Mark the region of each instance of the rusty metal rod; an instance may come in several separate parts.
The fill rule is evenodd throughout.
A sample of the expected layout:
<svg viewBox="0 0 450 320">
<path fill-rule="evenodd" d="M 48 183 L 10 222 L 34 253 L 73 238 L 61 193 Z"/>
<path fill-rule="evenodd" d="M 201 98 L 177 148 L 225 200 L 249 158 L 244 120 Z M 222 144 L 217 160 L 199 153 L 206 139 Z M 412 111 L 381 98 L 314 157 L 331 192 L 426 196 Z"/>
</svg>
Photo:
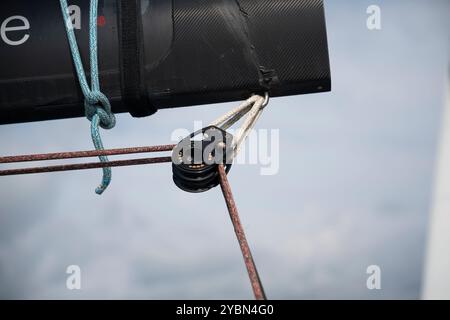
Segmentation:
<svg viewBox="0 0 450 320">
<path fill-rule="evenodd" d="M 256 300 L 266 300 L 266 296 L 254 261 L 239 217 L 238 212 L 224 166 L 220 163 L 218 167 L 220 184 L 233 225 L 244 259 L 245 264 L 247 269 L 254 294 Z"/>
<path fill-rule="evenodd" d="M 82 170 L 99 168 L 110 167 L 118 167 L 149 164 L 164 163 L 172 162 L 172 157 L 158 157 L 156 158 L 146 158 L 125 160 L 121 160 L 105 162 L 84 163 L 76 164 L 71 164 L 51 166 L 42 167 L 26 168 L 17 169 L 1 170 L 0 172 L 0 176 L 8 176 L 15 175 L 32 174 L 41 173 L 58 172 L 65 171 Z"/>
<path fill-rule="evenodd" d="M 56 160 L 69 159 L 91 157 L 103 156 L 122 155 L 129 154 L 148 153 L 157 152 L 172 151 L 176 145 L 162 145 L 158 146 L 151 146 L 141 147 L 125 148 L 104 150 L 82 151 L 42 154 L 24 155 L 12 156 L 0 157 L 0 163 L 7 163 L 26 162 L 37 161 Z"/>
</svg>

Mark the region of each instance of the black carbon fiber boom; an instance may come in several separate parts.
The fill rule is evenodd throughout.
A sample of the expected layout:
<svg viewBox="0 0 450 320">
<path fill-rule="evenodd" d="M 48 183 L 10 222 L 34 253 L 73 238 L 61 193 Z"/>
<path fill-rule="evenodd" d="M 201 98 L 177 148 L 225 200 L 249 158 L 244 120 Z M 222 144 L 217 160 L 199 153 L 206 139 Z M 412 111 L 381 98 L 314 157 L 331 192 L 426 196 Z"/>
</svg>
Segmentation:
<svg viewBox="0 0 450 320">
<path fill-rule="evenodd" d="M 114 112 L 129 112 L 137 116 L 150 114 L 157 109 L 178 107 L 247 99 L 251 94 L 269 92 L 271 97 L 329 91 L 331 87 L 330 72 L 323 0 L 136 0 L 132 1 L 104 0 L 99 3 L 98 33 L 100 78 L 102 89 L 112 102 Z M 74 71 L 58 0 L 5 0 L 0 2 L 0 124 L 84 116 L 83 98 Z M 83 60 L 88 58 L 88 15 L 89 0 L 77 0 L 69 8 Z M 128 24 L 132 12 L 136 13 L 135 25 Z M 127 11 L 127 2 L 135 5 Z"/>
</svg>

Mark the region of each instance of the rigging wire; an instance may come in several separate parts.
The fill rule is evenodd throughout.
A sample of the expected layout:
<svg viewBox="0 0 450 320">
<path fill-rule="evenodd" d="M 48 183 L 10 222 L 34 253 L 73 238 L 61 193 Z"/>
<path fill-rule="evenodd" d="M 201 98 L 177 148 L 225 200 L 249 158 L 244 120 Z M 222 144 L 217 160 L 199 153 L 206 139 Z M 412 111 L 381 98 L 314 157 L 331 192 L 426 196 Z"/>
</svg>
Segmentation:
<svg viewBox="0 0 450 320">
<path fill-rule="evenodd" d="M 174 150 L 175 145 L 162 145 L 158 146 L 154 146 L 127 148 L 105 150 L 83 151 L 26 155 L 0 157 L 0 163 L 7 163 L 30 162 L 81 158 L 115 155 L 136 154 L 161 152 Z M 104 162 L 72 164 L 67 164 L 52 166 L 37 167 L 14 169 L 4 170 L 0 170 L 0 176 L 56 172 L 111 167 L 119 167 L 159 163 L 172 162 L 172 157 L 159 157 L 155 158 L 148 158 L 121 160 Z"/>
<path fill-rule="evenodd" d="M 244 260 L 250 280 L 254 295 L 256 300 L 266 300 L 266 296 L 254 261 L 239 216 L 237 208 L 223 163 L 218 165 L 219 179 L 221 188 L 235 232 L 237 239 L 239 243 Z"/>
<path fill-rule="evenodd" d="M 121 155 L 130 154 L 147 153 L 168 151 L 172 151 L 176 145 L 160 145 L 156 146 L 136 147 L 104 150 L 84 151 L 53 153 L 40 154 L 26 155 L 14 156 L 0 157 L 0 163 L 16 163 L 21 162 L 40 161 L 55 160 L 70 159 L 102 156 Z"/>
<path fill-rule="evenodd" d="M 37 167 L 16 169 L 2 170 L 0 172 L 0 176 L 5 176 L 20 175 L 42 173 L 58 172 L 67 171 L 82 170 L 99 168 L 112 167 L 116 167 L 131 166 L 149 164 L 163 163 L 167 163 L 172 162 L 172 157 L 157 157 L 155 158 L 144 158 L 138 159 L 120 160 L 104 162 L 97 162 L 74 164 L 70 164 L 51 166 Z"/>
</svg>

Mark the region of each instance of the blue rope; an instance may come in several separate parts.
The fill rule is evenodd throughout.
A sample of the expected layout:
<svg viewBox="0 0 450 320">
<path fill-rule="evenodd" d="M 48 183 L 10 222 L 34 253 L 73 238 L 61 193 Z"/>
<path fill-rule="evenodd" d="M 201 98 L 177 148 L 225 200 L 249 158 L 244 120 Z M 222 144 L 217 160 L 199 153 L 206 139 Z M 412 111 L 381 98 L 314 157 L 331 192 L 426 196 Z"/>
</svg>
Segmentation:
<svg viewBox="0 0 450 320">
<path fill-rule="evenodd" d="M 116 123 L 115 117 L 111 110 L 111 105 L 107 97 L 101 92 L 100 87 L 98 69 L 97 29 L 97 20 L 98 0 L 90 0 L 89 38 L 90 56 L 90 65 L 91 87 L 89 85 L 85 73 L 72 23 L 68 11 L 68 5 L 66 0 L 60 0 L 61 7 L 64 20 L 72 56 L 76 70 L 81 89 L 85 98 L 84 104 L 86 117 L 91 123 L 91 137 L 96 150 L 102 150 L 104 149 L 99 130 L 99 126 L 104 129 L 110 129 L 114 127 Z M 97 187 L 96 192 L 99 195 L 103 193 L 111 182 L 111 168 L 107 167 L 103 169 L 103 176 L 101 185 Z M 100 162 L 108 162 L 107 156 L 99 156 Z"/>
</svg>

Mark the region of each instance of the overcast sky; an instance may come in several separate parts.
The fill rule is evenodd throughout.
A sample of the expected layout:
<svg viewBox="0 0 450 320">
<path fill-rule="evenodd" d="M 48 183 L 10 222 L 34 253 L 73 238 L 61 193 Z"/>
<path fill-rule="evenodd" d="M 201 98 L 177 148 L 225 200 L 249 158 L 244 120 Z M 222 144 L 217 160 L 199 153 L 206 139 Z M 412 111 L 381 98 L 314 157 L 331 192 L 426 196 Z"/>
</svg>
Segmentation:
<svg viewBox="0 0 450 320">
<path fill-rule="evenodd" d="M 419 298 L 428 219 L 433 183 L 433 176 L 444 97 L 444 81 L 449 58 L 450 1 L 325 1 L 333 84 L 333 93 L 272 99 L 257 128 L 280 129 L 280 172 L 273 176 L 262 176 L 258 165 L 235 165 L 229 176 L 245 229 L 268 296 L 275 299 L 360 298 Z M 182 192 L 172 184 L 170 164 L 130 168 L 113 169 L 113 185 L 100 197 L 93 192 L 101 177 L 100 170 L 17 177 L 1 177 L 0 183 L 0 298 L 123 298 L 154 299 L 175 298 L 210 299 L 253 298 L 242 257 L 219 188 L 197 196 Z M 105 145 L 109 148 L 169 143 L 174 128 L 192 129 L 194 120 L 211 121 L 231 108 L 235 103 L 162 111 L 149 118 L 137 120 L 127 115 L 118 115 L 117 128 L 103 134 Z M 5 154 L 91 149 L 88 120 L 83 119 L 0 126 L 0 151 Z M 382 31 L 369 31 L 366 27 L 366 7 L 375 3 L 382 8 Z M 82 291 L 66 290 L 66 267 L 75 264 L 82 269 Z M 366 289 L 366 268 L 374 263 L 382 269 L 382 290 Z"/>
</svg>

